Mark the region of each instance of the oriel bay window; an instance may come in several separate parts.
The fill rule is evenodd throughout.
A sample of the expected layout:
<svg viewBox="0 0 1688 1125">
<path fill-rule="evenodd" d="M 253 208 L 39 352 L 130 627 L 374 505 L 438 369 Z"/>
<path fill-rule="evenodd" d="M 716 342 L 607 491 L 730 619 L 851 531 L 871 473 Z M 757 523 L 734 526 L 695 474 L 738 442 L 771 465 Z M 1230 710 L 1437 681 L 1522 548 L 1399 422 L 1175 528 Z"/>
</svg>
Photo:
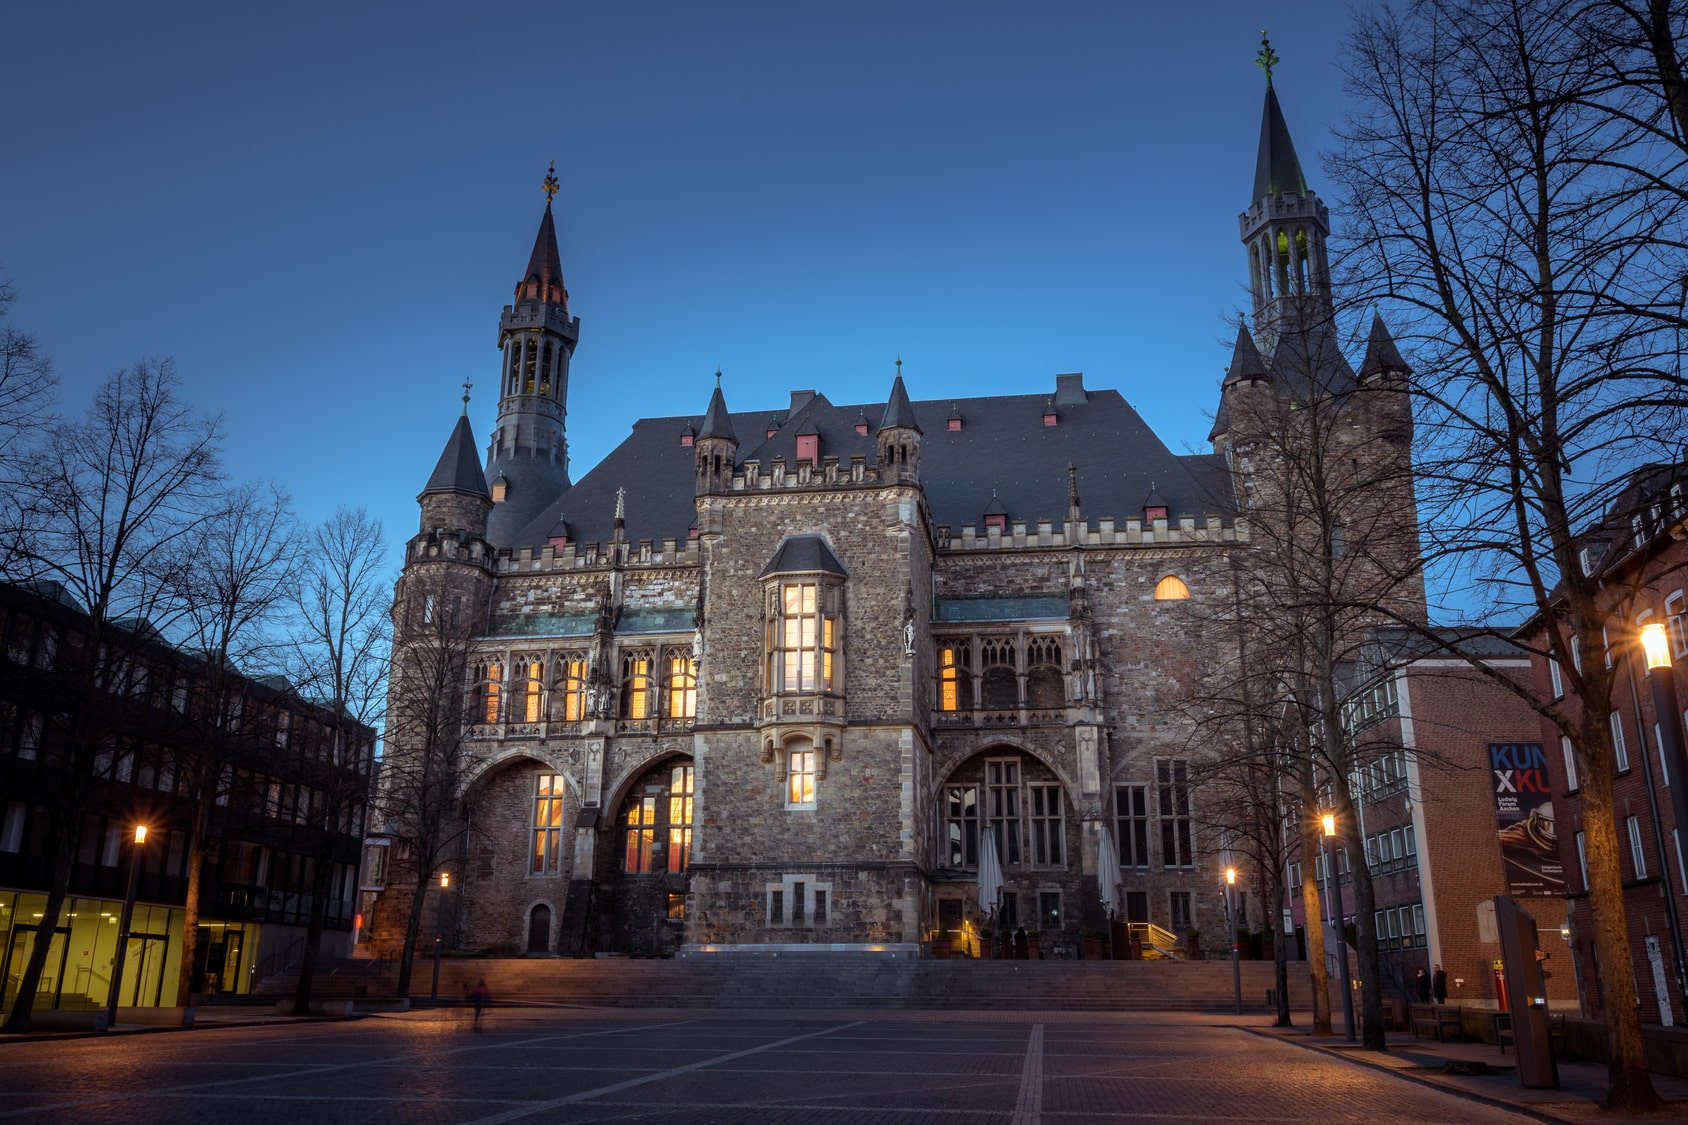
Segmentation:
<svg viewBox="0 0 1688 1125">
<path fill-rule="evenodd" d="M 837 635 L 838 588 L 811 582 L 783 583 L 775 594 L 770 669 L 770 688 L 779 693 L 823 692 L 833 690 Z"/>
<path fill-rule="evenodd" d="M 671 720 L 690 720 L 696 717 L 697 692 L 696 683 L 697 662 L 691 654 L 682 652 L 671 652 L 666 656 L 665 717 Z"/>
</svg>

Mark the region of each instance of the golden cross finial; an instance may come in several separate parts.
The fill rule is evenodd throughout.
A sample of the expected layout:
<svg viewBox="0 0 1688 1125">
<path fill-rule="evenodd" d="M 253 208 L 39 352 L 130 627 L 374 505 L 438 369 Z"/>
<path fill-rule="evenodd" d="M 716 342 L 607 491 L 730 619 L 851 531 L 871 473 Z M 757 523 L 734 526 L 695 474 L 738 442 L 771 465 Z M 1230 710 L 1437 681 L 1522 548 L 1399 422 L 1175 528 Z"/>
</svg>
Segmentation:
<svg viewBox="0 0 1688 1125">
<path fill-rule="evenodd" d="M 1262 29 L 1261 50 L 1257 53 L 1256 64 L 1264 71 L 1269 87 L 1271 84 L 1273 68 L 1282 60 L 1270 46 L 1266 30 Z"/>
<path fill-rule="evenodd" d="M 555 175 L 555 161 L 552 160 L 543 184 L 543 189 L 549 206 L 553 197 L 560 188 L 560 184 Z"/>
</svg>

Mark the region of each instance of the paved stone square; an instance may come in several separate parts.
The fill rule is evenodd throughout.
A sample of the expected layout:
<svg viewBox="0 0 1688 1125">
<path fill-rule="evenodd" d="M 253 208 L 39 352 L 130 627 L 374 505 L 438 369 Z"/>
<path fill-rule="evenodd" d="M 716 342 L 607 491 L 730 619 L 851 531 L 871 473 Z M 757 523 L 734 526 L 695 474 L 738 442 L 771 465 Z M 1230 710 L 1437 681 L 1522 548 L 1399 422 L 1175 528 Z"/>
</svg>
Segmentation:
<svg viewBox="0 0 1688 1125">
<path fill-rule="evenodd" d="M 493 1009 L 483 1034 L 472 1033 L 464 1012 L 439 1010 L 332 1023 L 238 1027 L 67 1040 L 0 1043 L 0 1120 L 26 1122 L 217 1123 L 235 1125 L 294 1122 L 411 1123 L 591 1122 L 890 1125 L 897 1123 L 1084 1125 L 1115 1121 L 1248 1122 L 1519 1122 L 1528 1118 L 1226 1025 L 1221 1017 L 1156 1014 L 1036 1013 L 702 1013 Z"/>
</svg>

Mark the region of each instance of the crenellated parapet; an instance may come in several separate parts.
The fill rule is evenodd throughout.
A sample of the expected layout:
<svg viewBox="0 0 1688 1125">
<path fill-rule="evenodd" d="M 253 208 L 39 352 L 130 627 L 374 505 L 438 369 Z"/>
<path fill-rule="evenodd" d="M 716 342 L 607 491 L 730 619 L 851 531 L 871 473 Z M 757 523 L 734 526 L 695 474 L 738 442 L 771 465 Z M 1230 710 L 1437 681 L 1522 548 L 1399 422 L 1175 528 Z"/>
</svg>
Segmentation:
<svg viewBox="0 0 1688 1125">
<path fill-rule="evenodd" d="M 1248 542 L 1249 531 L 1246 519 L 1238 516 L 1228 523 L 1216 515 L 1208 515 L 1201 523 L 1193 516 L 1147 521 L 1133 516 L 1122 523 L 1111 516 L 1077 523 L 1048 520 L 1010 522 L 1006 529 L 988 525 L 982 532 L 975 524 L 964 524 L 958 534 L 946 525 L 939 525 L 934 534 L 939 551 L 948 553 L 970 551 L 1086 547 L 1143 547 L 1192 546 Z"/>
</svg>

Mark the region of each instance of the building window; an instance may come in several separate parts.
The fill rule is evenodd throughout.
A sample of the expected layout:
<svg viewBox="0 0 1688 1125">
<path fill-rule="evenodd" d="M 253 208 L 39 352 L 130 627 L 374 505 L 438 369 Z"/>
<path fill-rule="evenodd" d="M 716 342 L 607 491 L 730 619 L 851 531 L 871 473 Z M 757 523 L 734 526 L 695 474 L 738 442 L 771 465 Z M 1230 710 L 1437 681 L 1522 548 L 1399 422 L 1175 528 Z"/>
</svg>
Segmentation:
<svg viewBox="0 0 1688 1125">
<path fill-rule="evenodd" d="M 669 654 L 667 661 L 666 708 L 667 718 L 675 720 L 695 719 L 697 698 L 696 679 L 697 662 L 689 653 Z"/>
<path fill-rule="evenodd" d="M 1575 840 L 1581 878 L 1581 885 L 1584 890 L 1589 889 L 1588 871 L 1586 857 L 1586 841 L 1584 832 L 1578 831 L 1575 835 Z"/>
<path fill-rule="evenodd" d="M 1662 742 L 1662 735 L 1660 724 L 1656 722 L 1653 724 L 1654 744 L 1657 751 L 1660 766 L 1662 786 L 1670 787 L 1670 779 L 1668 765 Z"/>
<path fill-rule="evenodd" d="M 546 773 L 536 775 L 530 872 L 534 874 L 557 874 L 560 869 L 560 842 L 564 808 L 564 780 L 561 775 Z"/>
<path fill-rule="evenodd" d="M 1169 909 L 1170 929 L 1175 933 L 1181 935 L 1192 928 L 1191 894 L 1187 891 L 1170 891 L 1169 896 Z"/>
<path fill-rule="evenodd" d="M 827 891 L 818 889 L 813 892 L 813 911 L 812 920 L 815 925 L 824 925 L 827 921 L 827 914 L 828 896 Z"/>
<path fill-rule="evenodd" d="M 1665 603 L 1666 622 L 1672 645 L 1673 656 L 1680 658 L 1688 655 L 1688 619 L 1685 619 L 1685 604 L 1683 590 L 1677 590 L 1668 596 Z"/>
<path fill-rule="evenodd" d="M 501 699 L 503 687 L 503 667 L 501 663 L 493 662 L 482 666 L 479 678 L 481 686 L 481 698 L 477 710 L 483 723 L 493 724 L 499 721 Z"/>
<path fill-rule="evenodd" d="M 648 654 L 632 653 L 623 658 L 621 706 L 621 718 L 629 720 L 644 720 L 652 717 L 652 662 Z"/>
<path fill-rule="evenodd" d="M 666 868 L 669 873 L 679 873 L 688 869 L 690 848 L 692 842 L 694 799 L 694 772 L 692 764 L 673 766 L 670 772 L 668 807 L 668 842 Z"/>
<path fill-rule="evenodd" d="M 977 866 L 979 831 L 978 787 L 971 785 L 951 786 L 946 789 L 944 830 L 946 854 L 946 866 L 956 869 L 970 869 Z"/>
<path fill-rule="evenodd" d="M 837 632 L 837 588 L 810 583 L 786 583 L 777 590 L 770 662 L 770 687 L 779 692 L 831 691 L 833 687 Z"/>
<path fill-rule="evenodd" d="M 784 924 L 784 891 L 782 889 L 769 891 L 768 924 L 776 926 Z"/>
<path fill-rule="evenodd" d="M 667 898 L 666 917 L 672 921 L 683 921 L 686 916 L 685 905 L 686 895 L 682 893 L 669 892 Z"/>
<path fill-rule="evenodd" d="M 997 759 L 986 762 L 987 786 L 987 822 L 997 829 L 996 840 L 1001 851 L 998 858 L 1004 866 L 1021 864 L 1022 860 L 1021 837 L 1020 764 L 1018 760 Z"/>
<path fill-rule="evenodd" d="M 813 808 L 815 801 L 816 762 L 813 743 L 804 739 L 794 740 L 787 752 L 787 807 Z"/>
<path fill-rule="evenodd" d="M 560 661 L 560 680 L 562 692 L 562 720 L 568 722 L 578 722 L 584 720 L 585 714 L 586 662 L 582 657 L 570 656 Z"/>
<path fill-rule="evenodd" d="M 513 713 L 513 722 L 538 723 L 544 719 L 544 665 L 542 661 L 520 661 L 513 665 L 514 686 L 517 693 Z"/>
<path fill-rule="evenodd" d="M 1625 819 L 1632 859 L 1633 877 L 1638 880 L 1647 877 L 1647 868 L 1642 845 L 1642 831 L 1638 816 L 1630 816 Z"/>
<path fill-rule="evenodd" d="M 1621 719 L 1621 715 L 1614 710 L 1609 716 L 1616 772 L 1620 773 L 1628 771 L 1630 767 Z"/>
<path fill-rule="evenodd" d="M 652 866 L 656 829 L 657 797 L 650 795 L 630 799 L 625 818 L 625 837 L 624 870 L 629 873 L 647 873 L 653 870 Z"/>
<path fill-rule="evenodd" d="M 1005 890 L 1001 892 L 1000 904 L 997 914 L 997 930 L 1005 932 L 1010 932 L 1019 927 L 1020 923 L 1018 905 L 1018 893 L 1013 891 Z"/>
<path fill-rule="evenodd" d="M 1576 791 L 1579 787 L 1579 782 L 1573 746 L 1569 738 L 1562 735 L 1560 739 L 1566 774 L 1566 786 L 1568 791 Z"/>
<path fill-rule="evenodd" d="M 1163 865 L 1168 868 L 1194 866 L 1189 791 L 1188 761 L 1182 759 L 1161 759 L 1156 762 L 1158 796 L 1161 830 Z"/>
<path fill-rule="evenodd" d="M 1553 699 L 1564 697 L 1564 691 L 1562 671 L 1558 661 L 1549 656 L 1547 660 Z"/>
<path fill-rule="evenodd" d="M 1159 580 L 1154 591 L 1154 600 L 1181 600 L 1190 598 L 1190 592 L 1186 583 L 1181 579 L 1175 576 L 1168 575 Z"/>
<path fill-rule="evenodd" d="M 947 713 L 972 709 L 972 680 L 970 668 L 970 655 L 967 645 L 960 643 L 951 643 L 941 648 L 939 658 L 939 709 Z"/>
<path fill-rule="evenodd" d="M 1061 788 L 1059 784 L 1034 784 L 1029 787 L 1031 836 L 1032 840 L 1032 863 L 1042 866 L 1061 866 L 1064 862 L 1064 826 Z"/>
<path fill-rule="evenodd" d="M 1039 916 L 1035 927 L 1040 930 L 1059 931 L 1062 927 L 1062 898 L 1061 891 L 1039 891 Z"/>
<path fill-rule="evenodd" d="M 1149 817 L 1146 785 L 1132 784 L 1116 787 L 1116 808 L 1119 861 L 1122 868 L 1147 868 L 1151 862 L 1149 850 Z"/>
</svg>

